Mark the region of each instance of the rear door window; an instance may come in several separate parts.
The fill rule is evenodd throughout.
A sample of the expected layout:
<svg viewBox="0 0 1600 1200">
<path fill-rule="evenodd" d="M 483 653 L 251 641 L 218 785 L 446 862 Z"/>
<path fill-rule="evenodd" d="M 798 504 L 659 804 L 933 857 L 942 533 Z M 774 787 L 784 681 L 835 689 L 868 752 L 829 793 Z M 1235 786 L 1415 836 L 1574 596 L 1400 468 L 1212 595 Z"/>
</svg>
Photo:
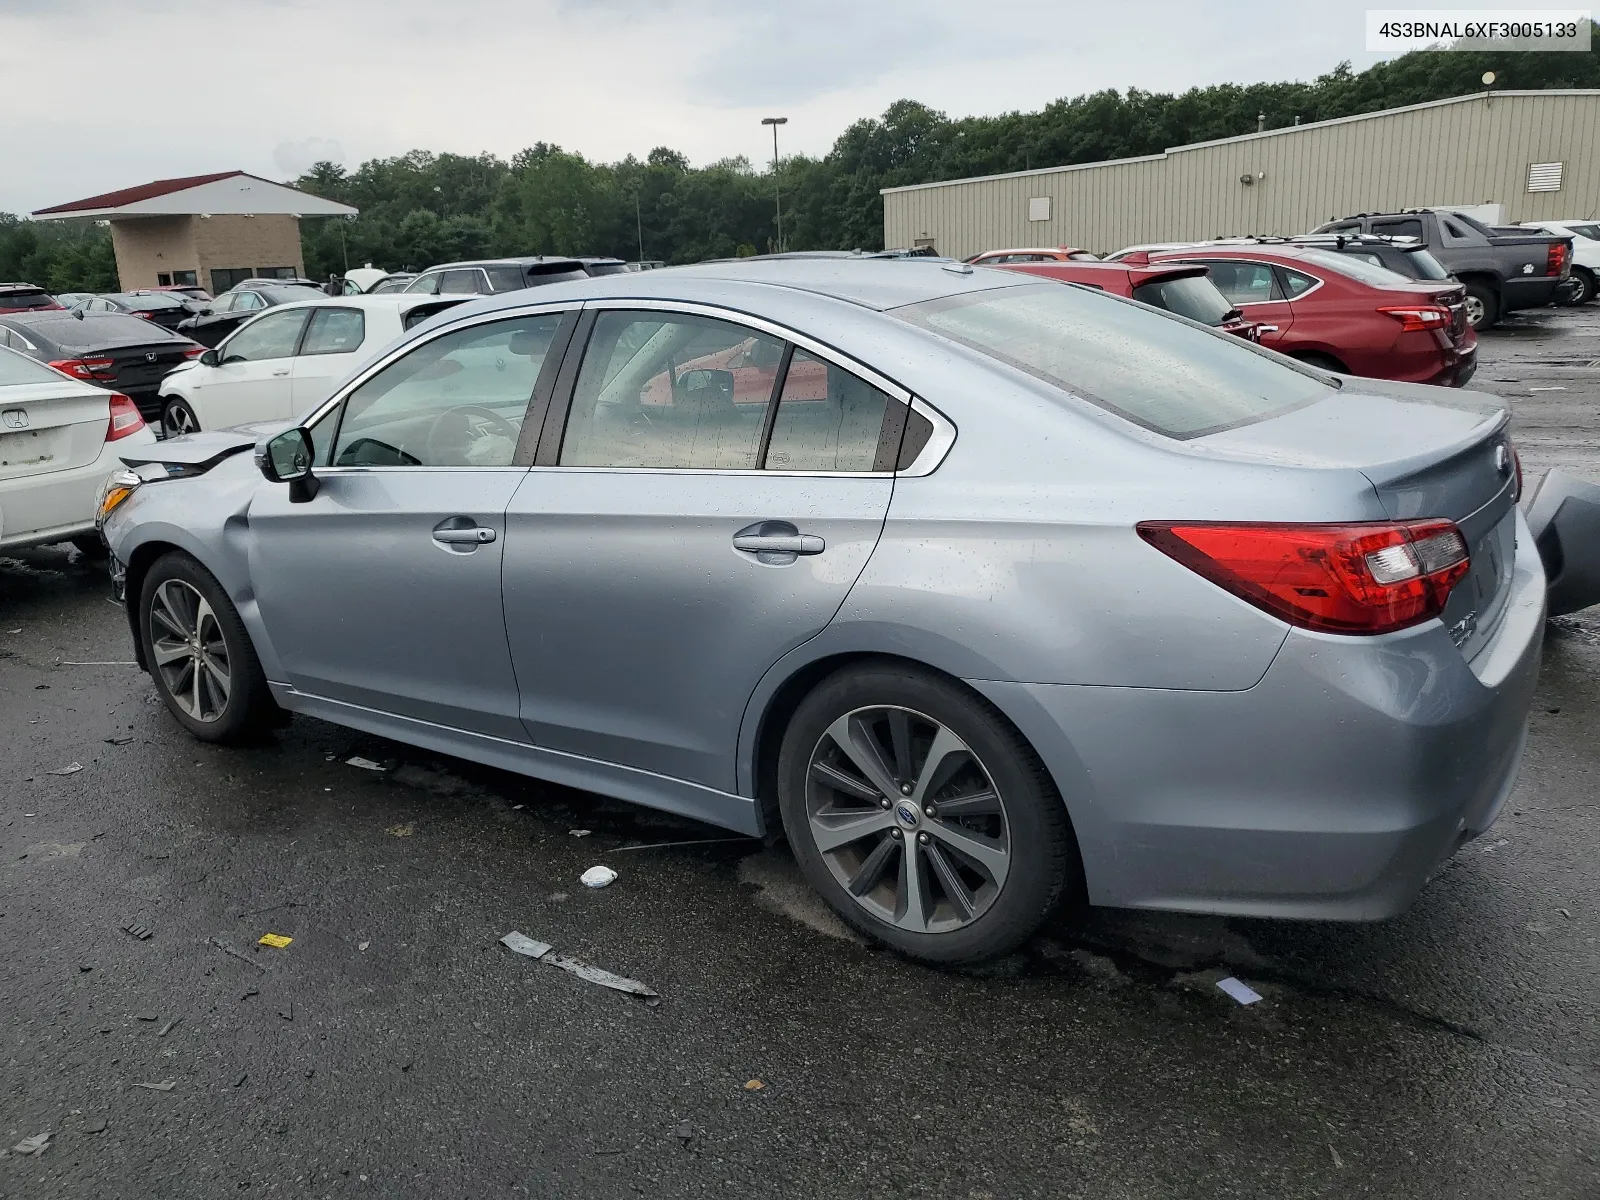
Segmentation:
<svg viewBox="0 0 1600 1200">
<path fill-rule="evenodd" d="M 484 268 L 492 292 L 497 293 L 524 289 L 526 285 L 521 269 L 511 264 Z"/>
<path fill-rule="evenodd" d="M 314 310 L 306 335 L 299 351 L 300 355 L 339 354 L 352 353 L 360 348 L 365 336 L 365 315 L 360 309 L 331 307 Z"/>
<path fill-rule="evenodd" d="M 1199 328 L 1125 299 L 1049 284 L 972 292 L 894 310 L 894 316 L 965 345 L 1140 426 L 1174 438 L 1185 439 L 1260 421 L 1334 394 L 1336 386 L 1234 336 Z"/>
<path fill-rule="evenodd" d="M 483 277 L 481 272 L 475 268 L 447 270 L 443 272 L 440 278 L 438 294 L 478 294 L 483 291 Z"/>
<path fill-rule="evenodd" d="M 1284 295 L 1272 267 L 1268 264 L 1225 259 L 1221 260 L 1201 260 L 1209 269 L 1212 283 L 1234 305 L 1239 306 L 1285 299 Z"/>
</svg>

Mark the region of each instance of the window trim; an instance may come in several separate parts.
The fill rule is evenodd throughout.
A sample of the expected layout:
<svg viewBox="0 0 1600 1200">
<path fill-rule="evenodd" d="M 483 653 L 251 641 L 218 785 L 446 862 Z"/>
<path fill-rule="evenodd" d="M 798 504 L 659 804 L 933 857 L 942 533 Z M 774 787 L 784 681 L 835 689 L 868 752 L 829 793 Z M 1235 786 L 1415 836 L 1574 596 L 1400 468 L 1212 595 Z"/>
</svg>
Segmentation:
<svg viewBox="0 0 1600 1200">
<path fill-rule="evenodd" d="M 569 344 L 531 469 L 629 474 L 732 475 L 762 477 L 886 478 L 927 475 L 939 465 L 955 440 L 956 428 L 946 417 L 905 388 L 851 357 L 802 333 L 750 313 L 701 302 L 629 298 L 609 298 L 585 301 L 582 324 Z M 707 318 L 742 326 L 781 340 L 847 372 L 925 417 L 934 425 L 934 433 L 917 458 L 905 470 L 843 471 L 668 467 L 561 466 L 557 460 L 575 390 L 576 379 L 597 313 L 614 310 L 665 312 Z M 903 437 L 905 420 L 889 421 L 887 415 L 880 429 L 880 443 L 894 425 Z M 898 453 L 888 456 L 890 463 L 897 461 Z M 774 403 L 768 417 L 776 412 Z"/>
</svg>

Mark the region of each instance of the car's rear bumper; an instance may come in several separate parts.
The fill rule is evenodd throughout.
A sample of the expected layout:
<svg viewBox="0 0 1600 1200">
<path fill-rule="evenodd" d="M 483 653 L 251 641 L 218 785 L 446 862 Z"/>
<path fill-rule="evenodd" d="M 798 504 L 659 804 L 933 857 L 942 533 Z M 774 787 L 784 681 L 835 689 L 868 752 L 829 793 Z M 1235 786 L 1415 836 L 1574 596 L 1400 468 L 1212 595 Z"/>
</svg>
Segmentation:
<svg viewBox="0 0 1600 1200">
<path fill-rule="evenodd" d="M 101 484 L 109 474 L 122 467 L 120 456 L 139 445 L 151 443 L 156 439 L 147 427 L 112 443 L 105 443 L 95 461 L 82 466 L 0 481 L 0 547 L 11 548 L 63 541 L 95 530 L 95 510 Z"/>
<path fill-rule="evenodd" d="M 1098 904 L 1264 916 L 1327 919 L 1378 919 L 1402 911 L 1445 857 L 1493 823 L 1516 780 L 1539 663 L 1545 608 L 1545 574 L 1521 519 L 1511 601 L 1499 628 L 1469 664 L 1438 621 L 1386 637 L 1357 639 L 1293 632 L 1261 682 L 1231 693 L 972 682 L 1016 722 L 1050 767 L 1075 822 L 1091 901 Z"/>
</svg>

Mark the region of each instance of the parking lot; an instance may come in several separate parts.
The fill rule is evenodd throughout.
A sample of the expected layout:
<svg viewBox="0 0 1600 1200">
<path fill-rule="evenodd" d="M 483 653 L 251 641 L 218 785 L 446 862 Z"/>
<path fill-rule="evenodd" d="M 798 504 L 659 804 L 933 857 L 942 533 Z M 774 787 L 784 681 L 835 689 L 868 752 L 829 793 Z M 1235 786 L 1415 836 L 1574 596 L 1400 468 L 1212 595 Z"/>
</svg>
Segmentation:
<svg viewBox="0 0 1600 1200">
<path fill-rule="evenodd" d="M 977 974 L 936 973 L 857 943 L 805 888 L 786 851 L 588 795 L 424 753 L 300 717 L 268 746 L 232 751 L 199 743 L 178 729 L 131 658 L 127 626 L 99 568 L 60 546 L 0 558 L 0 947 L 0 1145 L 50 1131 L 48 1154 L 0 1159 L 0 1196 L 210 1196 L 793 1195 L 859 1197 L 1592 1197 L 1600 1193 L 1600 899 L 1593 847 L 1600 824 L 1600 615 L 1552 624 L 1521 782 L 1500 823 L 1444 866 L 1406 916 L 1378 926 L 1335 926 L 1108 912 L 1059 920 L 1022 953 Z M 1508 398 L 1529 483 L 1554 465 L 1600 481 L 1600 306 L 1515 314 L 1482 339 L 1476 386 Z M 658 991 L 650 1004 L 505 950 L 497 940 L 513 929 Z M 577 877 L 596 863 L 621 872 L 611 887 L 590 892 Z M 1265 997 L 1243 1007 L 1214 986 L 1232 975 Z M 257 944 L 266 932 L 294 939 L 281 950 Z"/>
</svg>

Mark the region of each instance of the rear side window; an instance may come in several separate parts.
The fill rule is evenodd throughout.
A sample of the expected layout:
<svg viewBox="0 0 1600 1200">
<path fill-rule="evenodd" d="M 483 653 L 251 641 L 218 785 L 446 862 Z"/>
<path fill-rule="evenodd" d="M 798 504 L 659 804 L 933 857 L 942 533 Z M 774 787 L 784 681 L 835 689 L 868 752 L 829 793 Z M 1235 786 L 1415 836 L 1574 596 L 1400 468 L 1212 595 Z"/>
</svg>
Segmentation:
<svg viewBox="0 0 1600 1200">
<path fill-rule="evenodd" d="M 1600 240 L 1600 224 L 1574 224 L 1568 227 L 1571 232 L 1581 237 L 1593 240 Z"/>
<path fill-rule="evenodd" d="M 1301 272 L 1287 268 L 1282 268 L 1283 284 L 1286 296 L 1291 299 L 1298 297 L 1306 293 L 1316 286 L 1319 281 L 1313 277 Z"/>
<path fill-rule="evenodd" d="M 948 337 L 1145 428 L 1175 438 L 1186 439 L 1262 420 L 1332 395 L 1334 386 L 1250 346 L 1242 339 L 1197 328 L 1136 303 L 1072 288 L 1038 285 L 968 293 L 895 310 L 896 315 L 931 332 Z"/>
<path fill-rule="evenodd" d="M 526 286 L 520 268 L 513 266 L 492 266 L 484 269 L 493 292 L 498 293 L 519 290 Z"/>
<path fill-rule="evenodd" d="M 324 308 L 313 310 L 313 314 L 299 353 L 305 355 L 352 353 L 360 348 L 365 336 L 364 314 L 361 310 L 346 308 Z"/>
<path fill-rule="evenodd" d="M 448 270 L 442 273 L 437 294 L 477 294 L 482 291 L 483 275 L 475 268 Z"/>
<path fill-rule="evenodd" d="M 890 397 L 845 370 L 797 348 L 792 355 L 776 415 L 764 466 L 770 470 L 868 472 L 873 470 Z"/>
<path fill-rule="evenodd" d="M 1383 236 L 1394 237 L 1408 237 L 1420 240 L 1424 237 L 1421 219 L 1407 218 L 1372 222 L 1371 228 L 1373 233 Z"/>
<path fill-rule="evenodd" d="M 60 383 L 63 378 L 61 374 L 13 350 L 0 347 L 0 386 L 9 386 L 46 383 Z"/>
</svg>

